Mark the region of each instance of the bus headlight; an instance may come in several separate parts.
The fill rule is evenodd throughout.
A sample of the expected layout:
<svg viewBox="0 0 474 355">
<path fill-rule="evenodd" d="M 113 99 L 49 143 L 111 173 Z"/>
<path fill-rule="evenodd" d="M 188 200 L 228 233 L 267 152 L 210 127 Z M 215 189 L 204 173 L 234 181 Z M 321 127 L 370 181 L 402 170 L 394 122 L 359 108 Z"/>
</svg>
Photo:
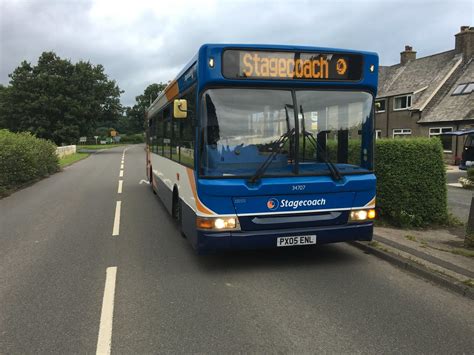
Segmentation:
<svg viewBox="0 0 474 355">
<path fill-rule="evenodd" d="M 236 217 L 227 217 L 209 218 L 197 217 L 196 221 L 196 225 L 198 229 L 214 230 L 234 230 L 239 228 L 238 221 Z"/>
<path fill-rule="evenodd" d="M 375 219 L 376 215 L 375 209 L 363 209 L 361 210 L 355 210 L 351 211 L 350 216 L 350 220 L 353 221 L 362 221 L 371 220 Z"/>
</svg>

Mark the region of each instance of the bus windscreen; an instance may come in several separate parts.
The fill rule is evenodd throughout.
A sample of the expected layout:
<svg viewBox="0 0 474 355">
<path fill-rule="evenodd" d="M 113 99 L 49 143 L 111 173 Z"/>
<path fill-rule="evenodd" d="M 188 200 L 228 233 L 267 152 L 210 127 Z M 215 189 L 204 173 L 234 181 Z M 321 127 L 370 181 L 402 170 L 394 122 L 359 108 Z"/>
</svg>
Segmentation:
<svg viewBox="0 0 474 355">
<path fill-rule="evenodd" d="M 223 52 L 222 74 L 226 79 L 234 79 L 295 80 L 340 81 L 359 81 L 362 77 L 362 55 L 356 54 L 320 53 L 298 52 L 287 52 L 265 51 L 261 50 L 255 51 L 229 49 Z"/>
</svg>

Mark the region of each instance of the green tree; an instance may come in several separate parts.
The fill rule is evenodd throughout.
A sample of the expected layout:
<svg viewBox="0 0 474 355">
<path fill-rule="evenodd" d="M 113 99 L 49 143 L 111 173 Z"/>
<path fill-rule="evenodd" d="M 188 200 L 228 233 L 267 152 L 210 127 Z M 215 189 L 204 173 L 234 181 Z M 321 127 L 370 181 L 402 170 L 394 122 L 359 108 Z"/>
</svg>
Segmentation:
<svg viewBox="0 0 474 355">
<path fill-rule="evenodd" d="M 160 82 L 159 84 L 155 83 L 150 85 L 145 89 L 143 94 L 136 97 L 136 104 L 132 107 L 128 107 L 126 110 L 126 116 L 128 119 L 128 129 L 127 133 L 133 134 L 134 133 L 139 133 L 144 131 L 144 119 L 146 110 L 150 105 L 166 87 L 167 84 Z"/>
<path fill-rule="evenodd" d="M 91 135 L 97 126 L 112 126 L 117 122 L 123 111 L 120 101 L 121 91 L 114 80 L 109 80 L 102 65 L 94 65 L 89 62 L 80 61 L 73 65 L 70 60 L 62 59 L 53 52 L 45 52 L 40 56 L 36 67 L 25 61 L 10 74 L 10 86 L 1 90 L 3 99 L 0 105 L 0 124 L 4 127 L 16 132 L 21 131 L 29 131 L 41 138 L 50 139 L 57 144 L 68 143 L 75 143 L 80 136 Z"/>
<path fill-rule="evenodd" d="M 6 118 L 3 113 L 4 98 L 6 94 L 7 90 L 7 89 L 4 85 L 0 84 L 0 128 L 5 127 L 7 126 Z"/>
</svg>

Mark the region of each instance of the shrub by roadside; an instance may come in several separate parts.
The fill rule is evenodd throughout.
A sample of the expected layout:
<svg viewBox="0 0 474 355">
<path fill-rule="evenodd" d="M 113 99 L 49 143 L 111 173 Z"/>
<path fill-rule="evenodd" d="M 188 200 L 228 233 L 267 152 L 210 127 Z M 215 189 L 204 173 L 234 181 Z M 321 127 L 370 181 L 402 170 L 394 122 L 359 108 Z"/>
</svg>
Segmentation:
<svg viewBox="0 0 474 355">
<path fill-rule="evenodd" d="M 467 177 L 460 177 L 459 180 L 459 184 L 460 182 L 463 188 L 472 189 L 474 188 L 474 168 L 472 167 L 467 170 Z"/>
<path fill-rule="evenodd" d="M 0 131 L 0 195 L 5 195 L 11 190 L 38 179 L 58 171 L 59 167 L 56 152 L 56 147 L 52 142 L 42 139 L 37 138 L 29 133 L 13 133 L 5 129 Z"/>
<path fill-rule="evenodd" d="M 121 135 L 120 143 L 126 143 L 135 144 L 144 143 L 144 138 L 143 134 L 139 133 L 135 134 L 127 135 Z"/>
<path fill-rule="evenodd" d="M 440 140 L 427 138 L 414 138 L 412 139 L 404 139 L 378 140 L 376 146 L 376 166 L 375 170 L 377 178 L 377 206 L 381 217 L 386 219 L 392 224 L 402 227 L 422 227 L 431 224 L 448 224 L 446 177 L 443 160 L 443 150 Z"/>
<path fill-rule="evenodd" d="M 474 182 L 474 167 L 471 167 L 467 169 L 467 178 L 473 182 Z"/>
</svg>

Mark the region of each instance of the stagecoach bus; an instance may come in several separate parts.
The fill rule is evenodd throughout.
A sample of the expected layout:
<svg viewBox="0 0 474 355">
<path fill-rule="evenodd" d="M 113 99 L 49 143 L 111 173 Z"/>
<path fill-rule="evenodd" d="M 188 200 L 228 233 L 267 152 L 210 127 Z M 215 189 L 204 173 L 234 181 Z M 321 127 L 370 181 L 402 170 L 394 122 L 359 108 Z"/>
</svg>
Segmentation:
<svg viewBox="0 0 474 355">
<path fill-rule="evenodd" d="M 376 180 L 373 170 L 374 136 L 374 100 L 377 90 L 378 56 L 374 53 L 327 48 L 295 46 L 205 44 L 147 110 L 147 173 L 151 186 L 176 221 L 181 232 L 198 252 L 227 249 L 279 247 L 320 244 L 354 240 L 371 240 L 375 215 Z"/>
</svg>

